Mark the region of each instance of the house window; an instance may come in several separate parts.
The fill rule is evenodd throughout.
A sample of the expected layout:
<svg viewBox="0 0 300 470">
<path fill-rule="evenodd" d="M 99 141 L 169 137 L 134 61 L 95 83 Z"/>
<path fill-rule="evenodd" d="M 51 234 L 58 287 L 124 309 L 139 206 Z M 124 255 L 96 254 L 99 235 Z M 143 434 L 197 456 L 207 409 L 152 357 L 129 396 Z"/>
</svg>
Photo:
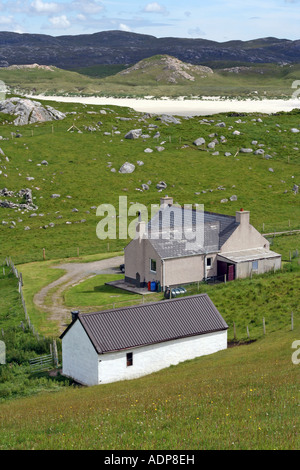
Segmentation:
<svg viewBox="0 0 300 470">
<path fill-rule="evenodd" d="M 253 271 L 257 271 L 258 269 L 258 261 L 253 261 L 252 264 L 252 269 Z"/>
<path fill-rule="evenodd" d="M 209 269 L 212 265 L 212 258 L 210 257 L 206 259 L 206 265 Z"/>
<path fill-rule="evenodd" d="M 156 274 L 156 260 L 154 259 L 150 259 L 150 270 L 151 272 L 155 272 Z"/>
<path fill-rule="evenodd" d="M 127 353 L 126 356 L 126 361 L 127 367 L 132 366 L 133 364 L 133 353 L 131 352 L 129 353 Z"/>
</svg>

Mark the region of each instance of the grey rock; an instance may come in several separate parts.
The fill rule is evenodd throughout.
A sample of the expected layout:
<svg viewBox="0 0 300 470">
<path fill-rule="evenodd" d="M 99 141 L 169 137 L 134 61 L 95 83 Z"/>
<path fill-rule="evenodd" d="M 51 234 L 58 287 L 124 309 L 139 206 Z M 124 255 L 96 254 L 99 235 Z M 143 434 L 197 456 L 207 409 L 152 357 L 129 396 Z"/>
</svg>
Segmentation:
<svg viewBox="0 0 300 470">
<path fill-rule="evenodd" d="M 264 155 L 265 151 L 262 149 L 258 149 L 254 151 L 254 155 Z"/>
<path fill-rule="evenodd" d="M 207 146 L 207 148 L 212 149 L 214 149 L 216 144 L 214 143 L 216 142 L 210 142 Z"/>
<path fill-rule="evenodd" d="M 127 162 L 125 162 L 121 167 L 119 171 L 119 173 L 125 174 L 128 173 L 132 173 L 135 169 L 135 165 L 131 163 Z"/>
<path fill-rule="evenodd" d="M 236 195 L 232 195 L 230 198 L 230 201 L 237 201 L 237 196 Z"/>
<path fill-rule="evenodd" d="M 240 151 L 240 153 L 252 153 L 253 151 L 253 149 L 247 148 L 241 148 Z"/>
<path fill-rule="evenodd" d="M 156 186 L 157 189 L 160 190 L 165 189 L 167 188 L 167 184 L 163 181 L 160 181 Z"/>
<path fill-rule="evenodd" d="M 150 148 L 147 148 L 143 151 L 146 153 L 151 153 L 154 151 Z"/>
<path fill-rule="evenodd" d="M 205 143 L 205 139 L 201 137 L 197 139 L 193 142 L 194 145 L 199 146 L 204 145 Z"/>
<path fill-rule="evenodd" d="M 292 128 L 291 131 L 293 133 L 299 133 L 300 131 L 300 130 L 296 128 Z"/>
<path fill-rule="evenodd" d="M 53 194 L 52 193 L 51 198 L 60 198 L 61 197 L 60 194 Z"/>
<path fill-rule="evenodd" d="M 17 116 L 13 123 L 16 125 L 25 125 L 34 123 L 39 122 L 44 122 L 56 120 L 60 120 L 65 119 L 66 115 L 57 110 L 50 106 L 44 106 L 39 102 L 28 99 L 22 98 L 14 97 L 0 102 L 0 112 Z"/>
<path fill-rule="evenodd" d="M 219 123 L 218 123 L 214 126 L 219 127 L 226 127 L 226 123 L 225 122 L 221 122 Z"/>
<path fill-rule="evenodd" d="M 130 130 L 125 136 L 126 139 L 138 139 L 142 134 L 142 129 L 132 129 L 134 130 Z"/>
<path fill-rule="evenodd" d="M 292 191 L 295 193 L 293 194 L 298 194 L 299 190 L 299 186 L 295 184 L 294 185 Z"/>
</svg>

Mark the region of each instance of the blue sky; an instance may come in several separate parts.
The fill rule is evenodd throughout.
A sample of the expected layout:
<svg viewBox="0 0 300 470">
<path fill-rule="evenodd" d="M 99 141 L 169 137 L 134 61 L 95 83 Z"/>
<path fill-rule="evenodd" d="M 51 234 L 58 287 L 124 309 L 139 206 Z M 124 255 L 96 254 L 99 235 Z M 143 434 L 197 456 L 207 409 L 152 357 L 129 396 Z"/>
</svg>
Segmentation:
<svg viewBox="0 0 300 470">
<path fill-rule="evenodd" d="M 91 0 L 0 0 L 0 31 L 12 31 L 22 33 L 38 33 L 56 36 L 70 34 L 89 34 L 100 31 L 109 30 L 120 30 L 152 35 L 158 37 L 177 37 L 202 38 L 221 42 L 236 39 L 247 40 L 271 36 L 290 39 L 300 39 L 300 0 L 213 0 L 209 2 L 201 0 L 161 0 L 156 1 L 132 0 L 119 1 Z"/>
</svg>

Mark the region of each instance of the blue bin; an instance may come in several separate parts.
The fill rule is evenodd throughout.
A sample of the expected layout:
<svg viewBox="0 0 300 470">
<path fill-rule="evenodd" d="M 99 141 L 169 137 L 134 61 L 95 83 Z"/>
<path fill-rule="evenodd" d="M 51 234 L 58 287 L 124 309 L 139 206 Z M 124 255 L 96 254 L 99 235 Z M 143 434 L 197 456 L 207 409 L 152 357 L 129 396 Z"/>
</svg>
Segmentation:
<svg viewBox="0 0 300 470">
<path fill-rule="evenodd" d="M 155 282 L 151 282 L 151 291 L 156 291 L 156 282 L 154 281 Z"/>
</svg>

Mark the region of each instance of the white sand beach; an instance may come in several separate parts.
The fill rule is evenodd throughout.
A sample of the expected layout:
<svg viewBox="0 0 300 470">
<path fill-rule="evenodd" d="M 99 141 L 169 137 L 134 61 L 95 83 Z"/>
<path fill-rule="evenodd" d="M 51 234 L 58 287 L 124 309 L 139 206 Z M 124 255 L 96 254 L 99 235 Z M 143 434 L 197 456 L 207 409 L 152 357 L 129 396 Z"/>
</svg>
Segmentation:
<svg viewBox="0 0 300 470">
<path fill-rule="evenodd" d="M 139 112 L 158 114 L 170 114 L 180 116 L 198 116 L 211 115 L 224 112 L 254 113 L 259 112 L 269 114 L 281 111 L 290 111 L 296 108 L 300 109 L 300 99 L 295 98 L 290 100 L 276 99 L 265 99 L 261 100 L 257 99 L 238 100 L 230 99 L 221 99 L 217 97 L 212 97 L 204 99 L 170 99 L 168 98 L 162 99 L 145 98 L 143 99 L 98 97 L 74 97 L 56 96 L 34 95 L 26 95 L 30 98 L 37 100 L 42 100 L 71 103 L 80 103 L 90 105 L 95 105 L 106 106 L 113 105 L 125 107 L 129 107 Z"/>
</svg>

